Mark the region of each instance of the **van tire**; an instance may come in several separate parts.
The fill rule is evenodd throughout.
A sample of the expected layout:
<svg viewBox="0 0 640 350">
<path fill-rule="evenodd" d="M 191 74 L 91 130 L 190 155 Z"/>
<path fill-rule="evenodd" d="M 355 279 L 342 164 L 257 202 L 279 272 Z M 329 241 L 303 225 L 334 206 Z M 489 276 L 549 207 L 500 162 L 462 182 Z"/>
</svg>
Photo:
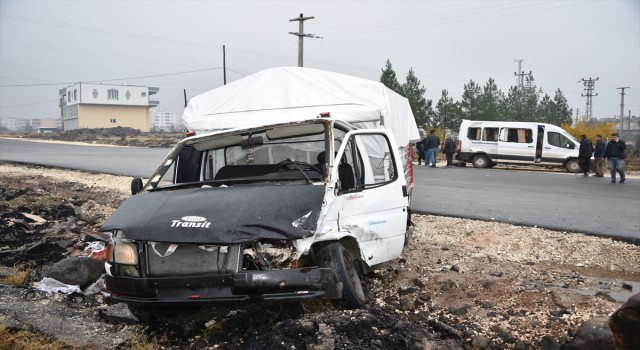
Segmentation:
<svg viewBox="0 0 640 350">
<path fill-rule="evenodd" d="M 574 158 L 569 160 L 565 163 L 565 168 L 567 172 L 572 173 L 580 173 L 582 170 L 579 164 L 579 160 Z"/>
<path fill-rule="evenodd" d="M 489 159 L 484 155 L 475 155 L 472 161 L 474 167 L 477 168 L 487 168 L 489 165 Z"/>
<path fill-rule="evenodd" d="M 360 274 L 356 267 L 355 259 L 351 253 L 343 245 L 338 242 L 332 242 L 322 247 L 316 254 L 319 266 L 331 268 L 334 279 L 337 283 L 342 283 L 343 287 L 342 299 L 338 302 L 339 306 L 351 309 L 361 308 L 366 305 L 367 298 L 360 278 Z"/>
</svg>

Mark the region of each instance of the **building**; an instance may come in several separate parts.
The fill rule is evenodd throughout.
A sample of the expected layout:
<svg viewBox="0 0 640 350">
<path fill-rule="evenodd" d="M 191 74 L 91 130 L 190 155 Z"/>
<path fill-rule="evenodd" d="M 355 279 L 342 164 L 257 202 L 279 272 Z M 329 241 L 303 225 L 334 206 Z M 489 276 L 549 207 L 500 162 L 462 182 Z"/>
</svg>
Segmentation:
<svg viewBox="0 0 640 350">
<path fill-rule="evenodd" d="M 62 125 L 62 123 L 61 119 L 57 118 L 33 118 L 35 119 L 31 119 L 31 126 L 33 130 L 38 130 L 38 128 L 54 128 L 61 129 Z"/>
<path fill-rule="evenodd" d="M 151 127 L 152 131 L 159 132 L 171 132 L 180 131 L 182 128 L 180 115 L 174 112 L 169 111 L 164 109 L 155 108 L 151 115 Z"/>
<path fill-rule="evenodd" d="M 16 118 L 10 117 L 0 118 L 0 125 L 10 131 L 32 131 L 31 124 L 31 120 L 29 119 Z"/>
<path fill-rule="evenodd" d="M 623 116 L 623 122 L 622 137 L 625 142 L 633 144 L 636 138 L 640 133 L 640 117 L 634 116 Z M 611 118 L 606 118 L 599 120 L 608 123 L 614 123 L 617 132 L 620 133 L 620 117 L 613 117 Z"/>
<path fill-rule="evenodd" d="M 82 128 L 106 128 L 119 126 L 137 129 L 147 133 L 150 129 L 149 109 L 158 105 L 159 101 L 151 99 L 151 95 L 156 94 L 160 88 L 141 86 L 80 83 L 59 90 L 63 126 L 64 130 L 70 130 Z"/>
</svg>

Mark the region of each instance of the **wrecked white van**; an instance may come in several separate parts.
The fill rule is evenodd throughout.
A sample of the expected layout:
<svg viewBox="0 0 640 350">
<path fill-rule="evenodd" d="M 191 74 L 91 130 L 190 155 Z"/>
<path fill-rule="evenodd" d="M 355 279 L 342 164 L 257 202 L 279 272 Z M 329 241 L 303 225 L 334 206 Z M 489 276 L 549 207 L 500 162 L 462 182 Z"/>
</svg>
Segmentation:
<svg viewBox="0 0 640 350">
<path fill-rule="evenodd" d="M 409 217 L 409 203 L 412 184 L 410 146 L 419 136 L 407 101 L 378 83 L 305 68 L 279 68 L 257 74 L 220 88 L 231 93 L 211 92 L 192 99 L 185 113 L 185 122 L 208 131 L 185 139 L 178 143 L 146 184 L 139 179 L 132 181 L 132 195 L 100 228 L 109 238 L 106 284 L 113 300 L 130 304 L 137 313 L 152 313 L 164 304 L 230 303 L 252 300 L 282 302 L 316 298 L 334 299 L 351 308 L 362 307 L 367 302 L 360 278 L 373 266 L 399 257 L 403 248 Z M 285 88 L 293 91 L 284 103 L 268 99 Z M 373 93 L 379 97 L 378 105 L 363 102 L 359 95 L 374 100 Z M 355 89 L 348 95 L 334 94 L 350 87 Z M 404 127 L 391 129 L 395 122 Z M 322 95 L 329 90 L 334 98 Z M 211 99 L 211 94 L 227 97 Z"/>
<path fill-rule="evenodd" d="M 481 168 L 491 167 L 499 163 L 551 166 L 563 167 L 569 172 L 576 173 L 581 171 L 578 162 L 579 141 L 563 129 L 554 125 L 541 123 L 484 121 L 463 120 L 461 124 L 456 159 L 462 162 L 471 162 L 474 167 Z"/>
</svg>

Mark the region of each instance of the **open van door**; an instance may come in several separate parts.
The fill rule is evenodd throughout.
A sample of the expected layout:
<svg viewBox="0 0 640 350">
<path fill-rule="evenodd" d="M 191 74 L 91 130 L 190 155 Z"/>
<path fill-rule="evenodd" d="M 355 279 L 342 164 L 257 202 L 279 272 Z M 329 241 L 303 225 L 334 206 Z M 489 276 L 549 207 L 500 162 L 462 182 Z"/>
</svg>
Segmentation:
<svg viewBox="0 0 640 350">
<path fill-rule="evenodd" d="M 536 139 L 538 135 L 538 130 L 533 130 L 531 126 L 518 126 L 516 127 L 504 127 L 500 128 L 500 133 L 498 143 L 498 161 L 528 164 L 532 164 L 535 162 L 536 148 Z"/>
<path fill-rule="evenodd" d="M 388 256 L 398 256 L 402 250 L 404 243 L 407 218 L 408 198 L 403 169 L 398 166 L 400 158 L 391 141 L 392 136 L 385 130 L 358 130 L 348 132 L 337 153 L 333 169 L 332 179 L 337 179 L 335 201 L 339 208 L 338 219 L 339 231 L 347 231 L 360 242 L 362 258 L 369 265 L 377 264 L 388 260 Z"/>
</svg>

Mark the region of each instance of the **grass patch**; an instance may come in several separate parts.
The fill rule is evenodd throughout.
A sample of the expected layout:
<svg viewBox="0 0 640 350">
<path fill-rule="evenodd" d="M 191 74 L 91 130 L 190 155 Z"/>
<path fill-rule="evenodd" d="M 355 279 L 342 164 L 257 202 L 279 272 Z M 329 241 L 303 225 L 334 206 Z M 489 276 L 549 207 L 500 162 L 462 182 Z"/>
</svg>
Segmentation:
<svg viewBox="0 0 640 350">
<path fill-rule="evenodd" d="M 35 265 L 35 262 L 31 261 L 30 262 L 14 265 L 12 274 L 6 277 L 0 278 L 0 282 L 1 284 L 17 286 L 23 286 L 27 284 L 29 276 Z"/>
<path fill-rule="evenodd" d="M 170 347 L 170 341 L 167 335 L 157 335 L 153 333 L 148 333 L 147 329 L 131 328 L 126 327 L 123 331 L 129 337 L 129 341 L 120 349 L 125 350 L 158 350 Z"/>
<path fill-rule="evenodd" d="M 33 349 L 48 350 L 75 349 L 72 347 L 50 339 L 44 336 L 24 330 L 15 331 L 5 325 L 0 325 L 0 350 L 29 350 Z"/>
</svg>

